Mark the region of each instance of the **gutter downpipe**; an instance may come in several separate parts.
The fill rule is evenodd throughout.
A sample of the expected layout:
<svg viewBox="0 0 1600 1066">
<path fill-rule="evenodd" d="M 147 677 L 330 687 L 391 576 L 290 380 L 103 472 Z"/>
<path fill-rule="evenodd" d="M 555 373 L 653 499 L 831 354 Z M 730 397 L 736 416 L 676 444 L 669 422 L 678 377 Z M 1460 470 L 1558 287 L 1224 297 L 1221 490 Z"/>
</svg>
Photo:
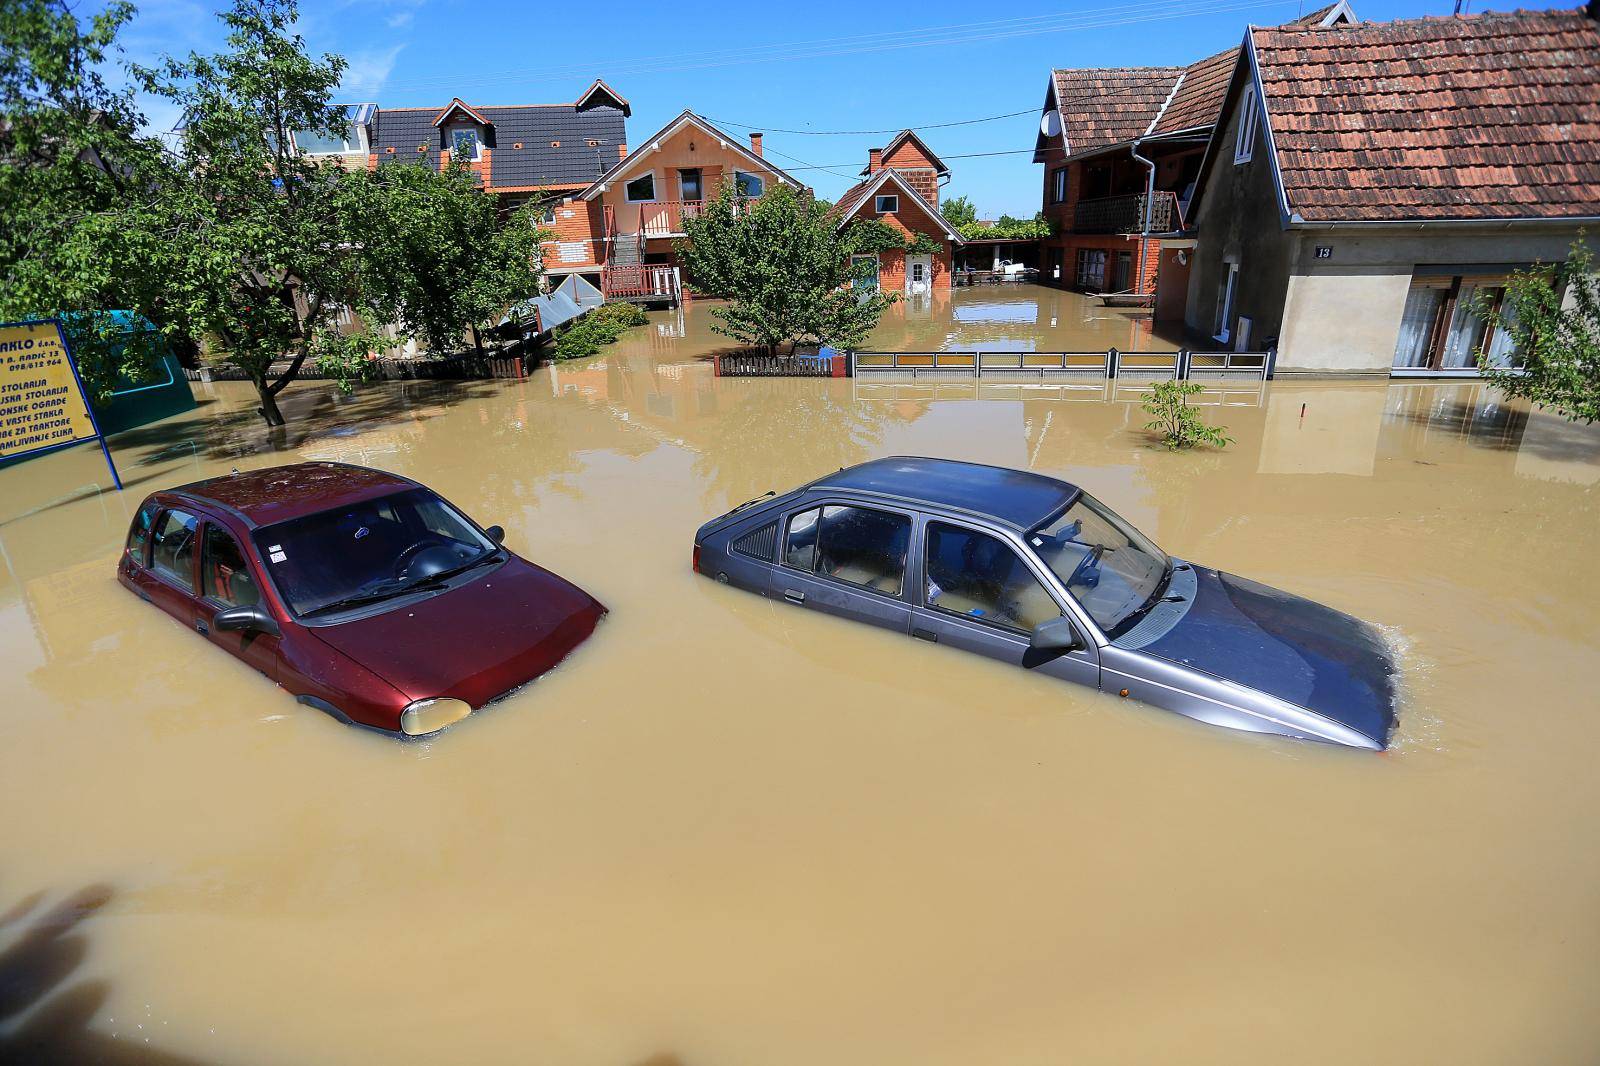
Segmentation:
<svg viewBox="0 0 1600 1066">
<path fill-rule="evenodd" d="M 1134 138 L 1130 151 L 1131 157 L 1145 166 L 1148 172 L 1137 271 L 1136 292 L 1142 295 L 1144 291 L 1144 268 L 1151 223 L 1151 216 L 1156 168 L 1154 162 L 1138 154 L 1143 138 Z"/>
</svg>

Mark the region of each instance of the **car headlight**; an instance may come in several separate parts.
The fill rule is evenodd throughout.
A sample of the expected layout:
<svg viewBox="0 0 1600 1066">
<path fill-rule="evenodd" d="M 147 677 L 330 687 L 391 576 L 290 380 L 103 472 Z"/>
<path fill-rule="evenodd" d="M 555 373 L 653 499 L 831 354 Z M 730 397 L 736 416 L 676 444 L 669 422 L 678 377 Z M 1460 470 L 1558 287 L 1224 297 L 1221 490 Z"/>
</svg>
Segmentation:
<svg viewBox="0 0 1600 1066">
<path fill-rule="evenodd" d="M 464 701 L 448 698 L 431 698 L 414 701 L 403 710 L 400 720 L 401 731 L 409 736 L 426 735 L 442 729 L 472 714 L 472 707 Z"/>
</svg>

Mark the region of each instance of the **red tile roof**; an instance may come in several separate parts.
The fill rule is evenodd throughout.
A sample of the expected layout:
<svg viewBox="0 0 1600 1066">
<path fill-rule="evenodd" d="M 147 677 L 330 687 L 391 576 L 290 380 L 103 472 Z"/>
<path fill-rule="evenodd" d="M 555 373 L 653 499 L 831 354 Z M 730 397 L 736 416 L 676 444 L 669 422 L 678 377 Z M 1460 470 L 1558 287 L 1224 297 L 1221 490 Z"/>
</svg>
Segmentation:
<svg viewBox="0 0 1600 1066">
<path fill-rule="evenodd" d="M 1179 67 L 1057 69 L 1053 73 L 1057 104 L 1063 125 L 1068 156 L 1077 156 L 1132 140 L 1144 134 L 1163 106 L 1185 68 Z"/>
<path fill-rule="evenodd" d="M 1252 36 L 1289 209 L 1308 221 L 1600 216 L 1600 25 L 1580 10 L 1500 13 L 1324 28 L 1252 29 Z"/>
<path fill-rule="evenodd" d="M 1234 47 L 1194 63 L 1184 70 L 1183 76 L 1171 100 L 1157 121 L 1152 132 L 1158 134 L 1208 128 L 1216 122 L 1238 57 L 1239 49 Z"/>
</svg>

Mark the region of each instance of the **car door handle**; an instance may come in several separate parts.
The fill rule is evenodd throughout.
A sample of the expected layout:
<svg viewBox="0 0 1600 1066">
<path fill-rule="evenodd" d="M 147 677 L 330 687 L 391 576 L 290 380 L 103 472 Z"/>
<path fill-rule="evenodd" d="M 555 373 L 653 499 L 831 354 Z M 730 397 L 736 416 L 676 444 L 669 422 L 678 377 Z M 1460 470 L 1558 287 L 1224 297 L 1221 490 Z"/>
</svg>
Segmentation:
<svg viewBox="0 0 1600 1066">
<path fill-rule="evenodd" d="M 929 642 L 937 643 L 938 638 L 936 632 L 931 630 L 914 628 L 911 633 L 915 638 L 925 640 Z"/>
<path fill-rule="evenodd" d="M 195 625 L 196 631 L 202 634 L 209 634 L 209 628 L 206 622 L 202 620 L 196 620 Z"/>
<path fill-rule="evenodd" d="M 796 604 L 803 604 L 806 599 L 806 595 L 802 592 L 790 589 L 785 591 L 784 595 L 786 600 Z"/>
</svg>

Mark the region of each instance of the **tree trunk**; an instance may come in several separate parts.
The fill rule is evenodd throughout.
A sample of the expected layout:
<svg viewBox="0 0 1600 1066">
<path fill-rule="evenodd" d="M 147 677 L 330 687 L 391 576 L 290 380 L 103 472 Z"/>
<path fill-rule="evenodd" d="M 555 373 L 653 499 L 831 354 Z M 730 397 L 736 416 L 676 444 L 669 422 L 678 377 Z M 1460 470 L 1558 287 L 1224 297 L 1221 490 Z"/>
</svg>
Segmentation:
<svg viewBox="0 0 1600 1066">
<path fill-rule="evenodd" d="M 255 382 L 261 404 L 258 410 L 269 427 L 276 427 L 285 425 L 285 420 L 277 404 L 275 391 L 271 389 L 264 378 Z"/>
<path fill-rule="evenodd" d="M 470 329 L 476 353 L 480 358 L 484 356 L 484 350 L 477 324 L 471 324 Z"/>
</svg>

